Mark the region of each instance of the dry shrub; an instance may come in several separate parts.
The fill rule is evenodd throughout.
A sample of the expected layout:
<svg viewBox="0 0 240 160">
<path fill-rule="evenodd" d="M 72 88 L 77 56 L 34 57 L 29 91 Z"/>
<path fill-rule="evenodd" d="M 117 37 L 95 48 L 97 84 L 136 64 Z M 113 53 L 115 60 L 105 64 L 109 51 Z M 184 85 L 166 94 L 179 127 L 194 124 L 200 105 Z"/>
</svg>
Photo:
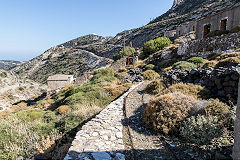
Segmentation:
<svg viewBox="0 0 240 160">
<path fill-rule="evenodd" d="M 42 136 L 39 142 L 35 142 L 36 152 L 37 152 L 36 154 L 40 155 L 44 155 L 45 157 L 52 158 L 53 155 L 52 154 L 53 151 L 56 146 L 56 140 L 57 140 L 63 135 L 58 134 L 58 133 L 55 129 L 50 135 L 46 136 L 47 137 Z"/>
<path fill-rule="evenodd" d="M 190 83 L 186 84 L 182 83 L 177 83 L 172 85 L 168 88 L 164 90 L 163 91 L 162 93 L 164 94 L 176 92 L 180 92 L 186 95 L 191 96 L 192 96 L 197 99 L 208 99 L 210 95 L 209 89 L 208 91 L 206 88 L 199 85 L 194 84 Z"/>
<path fill-rule="evenodd" d="M 221 121 L 225 119 L 226 114 L 228 114 L 230 110 L 230 107 L 224 103 L 219 101 L 219 99 L 210 99 L 209 103 L 205 109 L 206 116 L 215 116 Z"/>
<path fill-rule="evenodd" d="M 203 68 L 214 67 L 217 65 L 218 61 L 214 60 L 208 61 L 206 60 L 203 64 Z"/>
<path fill-rule="evenodd" d="M 10 110 L 14 112 L 17 112 L 21 110 L 19 106 L 17 105 L 13 105 L 9 107 Z"/>
<path fill-rule="evenodd" d="M 84 119 L 87 119 L 98 113 L 102 110 L 102 108 L 94 104 L 90 104 L 86 102 L 82 102 L 82 104 L 75 104 L 73 114 L 81 117 Z"/>
<path fill-rule="evenodd" d="M 59 107 L 55 110 L 60 114 L 64 114 L 64 115 L 70 112 L 71 110 L 71 108 L 70 107 L 66 105 L 63 105 Z"/>
<path fill-rule="evenodd" d="M 147 80 L 154 80 L 160 77 L 160 75 L 156 72 L 152 70 L 148 70 L 142 73 L 144 78 Z"/>
<path fill-rule="evenodd" d="M 8 115 L 9 117 L 11 113 L 8 111 L 4 111 L 0 112 L 0 120 L 8 117 Z"/>
<path fill-rule="evenodd" d="M 153 94 L 157 94 L 161 92 L 164 88 L 165 90 L 165 86 L 163 80 L 158 79 L 151 82 L 151 83 L 147 85 L 146 89 L 147 93 Z"/>
<path fill-rule="evenodd" d="M 123 73 L 127 72 L 127 69 L 125 68 L 121 68 L 117 71 L 120 72 L 125 72 Z"/>
<path fill-rule="evenodd" d="M 177 133 L 180 125 L 182 121 L 186 118 L 190 116 L 190 112 L 191 110 L 197 102 L 193 97 L 184 95 L 185 94 L 179 93 L 171 93 L 163 95 L 162 95 L 151 100 L 147 105 L 147 106 L 144 111 L 143 118 L 144 123 L 145 122 L 146 126 L 151 128 L 152 129 L 157 132 L 160 132 L 165 134 L 169 134 Z"/>
<path fill-rule="evenodd" d="M 240 53 L 234 52 L 230 53 L 225 53 L 220 55 L 215 59 L 220 60 L 221 60 L 231 57 L 239 57 L 240 55 Z"/>
<path fill-rule="evenodd" d="M 70 88 L 75 86 L 72 84 L 64 86 L 61 90 L 64 91 L 68 90 Z"/>
<path fill-rule="evenodd" d="M 27 107 L 27 103 L 23 102 L 20 102 L 22 103 L 17 104 L 19 108 L 20 107 L 21 109 L 25 109 Z"/>
<path fill-rule="evenodd" d="M 118 97 L 130 88 L 132 85 L 131 83 L 125 83 L 121 85 L 117 85 L 105 86 L 103 89 L 110 94 L 113 99 Z"/>
<path fill-rule="evenodd" d="M 231 64 L 240 63 L 240 58 L 238 57 L 230 57 L 219 61 L 216 66 L 217 67 L 225 67 Z"/>
<path fill-rule="evenodd" d="M 172 70 L 172 66 L 166 68 L 165 69 L 164 67 L 163 72 L 167 72 L 171 70 Z"/>
</svg>

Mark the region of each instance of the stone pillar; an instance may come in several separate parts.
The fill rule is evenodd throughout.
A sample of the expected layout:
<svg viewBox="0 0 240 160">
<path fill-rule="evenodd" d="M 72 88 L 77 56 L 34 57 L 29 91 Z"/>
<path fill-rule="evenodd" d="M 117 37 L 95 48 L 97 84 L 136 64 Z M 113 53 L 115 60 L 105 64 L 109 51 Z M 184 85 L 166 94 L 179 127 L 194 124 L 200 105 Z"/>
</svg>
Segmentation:
<svg viewBox="0 0 240 160">
<path fill-rule="evenodd" d="M 236 117 L 234 127 L 234 143 L 233 152 L 232 156 L 233 160 L 239 160 L 240 158 L 240 80 L 239 78 L 238 91 L 238 100 L 237 104 Z"/>
</svg>

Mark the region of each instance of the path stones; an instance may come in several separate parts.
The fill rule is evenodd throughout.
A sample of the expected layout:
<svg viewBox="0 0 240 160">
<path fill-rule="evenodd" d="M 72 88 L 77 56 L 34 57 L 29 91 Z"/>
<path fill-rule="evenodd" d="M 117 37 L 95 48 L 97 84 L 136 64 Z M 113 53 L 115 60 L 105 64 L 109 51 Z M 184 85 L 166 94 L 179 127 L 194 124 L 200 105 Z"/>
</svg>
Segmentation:
<svg viewBox="0 0 240 160">
<path fill-rule="evenodd" d="M 122 134 L 123 127 L 122 120 L 124 119 L 123 110 L 124 99 L 128 94 L 130 92 L 136 87 L 142 84 L 138 84 L 131 87 L 128 92 L 124 94 L 119 98 L 110 104 L 95 117 L 91 121 L 87 122 L 77 134 L 64 160 L 125 160 L 125 156 L 123 153 L 124 149 L 125 149 L 123 141 L 123 132 Z"/>
</svg>

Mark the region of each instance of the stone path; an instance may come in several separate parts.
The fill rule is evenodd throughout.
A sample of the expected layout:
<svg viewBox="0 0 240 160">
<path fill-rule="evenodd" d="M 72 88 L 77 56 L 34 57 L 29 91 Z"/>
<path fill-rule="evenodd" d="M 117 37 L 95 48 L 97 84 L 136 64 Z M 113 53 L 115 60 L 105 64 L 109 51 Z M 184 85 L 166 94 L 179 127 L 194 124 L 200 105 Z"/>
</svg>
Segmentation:
<svg viewBox="0 0 240 160">
<path fill-rule="evenodd" d="M 127 100 L 127 113 L 129 117 L 129 125 L 131 129 L 135 150 L 136 151 L 126 155 L 126 159 L 134 159 L 131 157 L 135 157 L 135 159 L 140 160 L 174 160 L 175 158 L 172 154 L 168 147 L 165 145 L 164 141 L 162 141 L 160 136 L 153 133 L 148 129 L 146 128 L 144 122 L 143 124 L 142 117 L 143 111 L 146 105 L 154 95 L 145 94 L 144 91 L 146 87 L 150 82 L 146 81 L 136 88 L 135 91 L 130 93 Z M 124 141 L 126 148 L 130 149 L 131 148 L 131 144 L 129 141 L 129 136 L 126 127 L 124 127 Z"/>
<path fill-rule="evenodd" d="M 123 108 L 124 98 L 135 88 L 141 84 L 141 83 L 131 87 L 128 92 L 127 92 L 119 98 L 107 106 L 103 111 L 90 121 L 84 125 L 80 131 L 77 134 L 64 160 L 121 160 L 125 160 L 124 150 L 125 150 L 123 139 L 123 127 L 122 120 L 124 119 Z"/>
</svg>

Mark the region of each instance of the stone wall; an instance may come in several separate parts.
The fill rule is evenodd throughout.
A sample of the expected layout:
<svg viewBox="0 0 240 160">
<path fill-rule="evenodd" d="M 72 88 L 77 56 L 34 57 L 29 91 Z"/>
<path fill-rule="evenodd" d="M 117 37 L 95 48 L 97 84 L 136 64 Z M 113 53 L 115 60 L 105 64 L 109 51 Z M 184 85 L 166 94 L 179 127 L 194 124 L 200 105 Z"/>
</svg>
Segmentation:
<svg viewBox="0 0 240 160">
<path fill-rule="evenodd" d="M 184 42 L 180 45 L 176 54 L 184 56 L 186 58 L 194 56 L 199 56 L 206 57 L 213 52 L 218 53 L 223 52 L 221 51 L 233 50 L 237 48 L 240 48 L 240 32 L 236 33 L 234 33 L 226 35 L 219 36 L 203 39 L 190 41 Z"/>
<path fill-rule="evenodd" d="M 190 71 L 172 70 L 168 72 L 165 72 L 163 76 L 164 82 L 169 86 L 175 83 L 183 82 L 184 83 L 191 83 L 200 84 L 210 90 L 211 94 L 213 98 L 218 98 L 225 102 L 229 102 L 229 100 L 230 100 L 235 103 L 237 102 L 238 90 L 238 83 L 239 75 L 237 67 L 231 67 L 227 68 L 221 68 L 213 69 L 215 68 L 198 69 L 194 69 Z"/>
</svg>

